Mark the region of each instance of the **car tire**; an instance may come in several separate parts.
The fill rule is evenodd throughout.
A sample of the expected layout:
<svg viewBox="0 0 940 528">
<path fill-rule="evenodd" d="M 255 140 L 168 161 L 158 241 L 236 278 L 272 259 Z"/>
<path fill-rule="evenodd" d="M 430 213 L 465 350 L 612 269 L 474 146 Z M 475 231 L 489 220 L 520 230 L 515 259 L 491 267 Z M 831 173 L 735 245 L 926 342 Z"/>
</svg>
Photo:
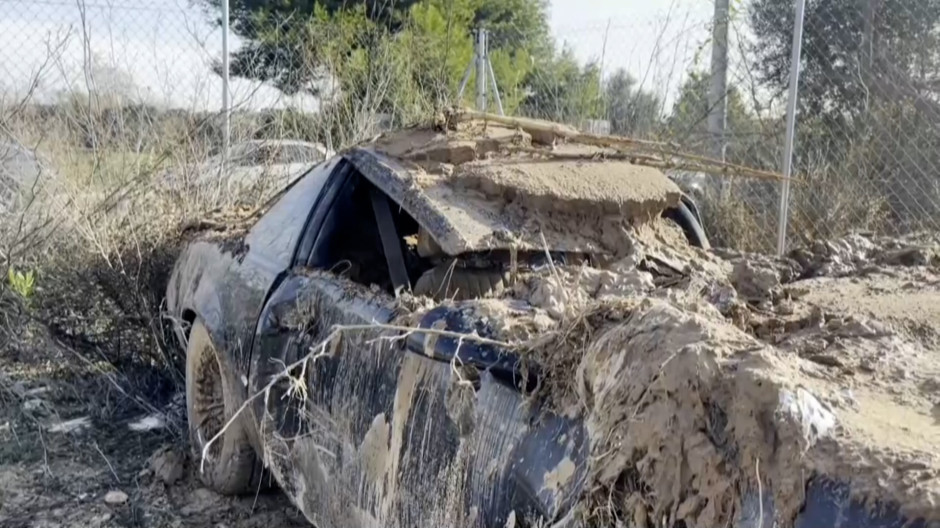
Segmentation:
<svg viewBox="0 0 940 528">
<path fill-rule="evenodd" d="M 508 276 L 504 271 L 469 269 L 453 266 L 452 263 L 444 263 L 433 268 L 424 273 L 415 284 L 413 291 L 415 295 L 430 297 L 438 301 L 448 299 L 457 300 L 477 299 L 497 295 L 504 291 L 508 282 Z"/>
<path fill-rule="evenodd" d="M 263 478 L 263 464 L 253 449 L 244 426 L 246 415 L 237 416 L 224 432 L 205 450 L 206 446 L 234 417 L 239 406 L 222 358 L 215 348 L 204 324 L 198 318 L 194 321 L 189 335 L 186 354 L 186 400 L 189 436 L 197 471 L 204 485 L 220 494 L 237 495 L 260 491 Z"/>
<path fill-rule="evenodd" d="M 711 246 L 703 227 L 693 210 L 683 201 L 678 206 L 665 210 L 662 216 L 678 225 L 682 230 L 685 235 L 688 242 L 693 246 L 706 250 L 710 250 Z"/>
</svg>

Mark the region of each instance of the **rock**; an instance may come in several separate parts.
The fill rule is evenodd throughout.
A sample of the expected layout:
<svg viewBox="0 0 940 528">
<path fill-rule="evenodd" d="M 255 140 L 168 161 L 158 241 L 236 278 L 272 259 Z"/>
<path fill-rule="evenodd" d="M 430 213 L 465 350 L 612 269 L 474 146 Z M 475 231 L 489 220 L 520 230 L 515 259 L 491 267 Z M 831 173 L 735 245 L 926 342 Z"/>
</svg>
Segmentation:
<svg viewBox="0 0 940 528">
<path fill-rule="evenodd" d="M 880 256 L 879 262 L 886 265 L 901 266 L 925 266 L 930 263 L 931 257 L 928 253 L 927 248 L 917 247 L 908 247 L 895 250 L 887 251 Z"/>
<path fill-rule="evenodd" d="M 175 483 L 183 477 L 185 460 L 183 455 L 172 447 L 168 446 L 157 451 L 150 459 L 150 469 L 155 477 L 166 484 L 170 485 Z"/>
<path fill-rule="evenodd" d="M 89 417 L 81 417 L 75 419 L 57 423 L 51 425 L 48 430 L 53 433 L 76 433 L 86 429 L 92 425 Z"/>
<path fill-rule="evenodd" d="M 128 495 L 120 490 L 112 490 L 107 493 L 104 497 L 104 502 L 110 505 L 120 505 L 125 504 L 128 500 Z"/>
<path fill-rule="evenodd" d="M 740 296 L 744 299 L 751 302 L 758 302 L 770 300 L 774 291 L 781 285 L 779 272 L 768 264 L 751 260 L 742 259 L 736 263 L 729 278 Z"/>
<path fill-rule="evenodd" d="M 111 520 L 112 516 L 110 513 L 106 513 L 102 514 L 96 515 L 90 521 L 91 526 L 105 526 Z"/>
<path fill-rule="evenodd" d="M 806 356 L 806 359 L 813 362 L 824 366 L 833 367 L 843 367 L 844 363 L 837 357 L 833 355 L 825 354 L 812 354 Z"/>
<path fill-rule="evenodd" d="M 24 411 L 31 412 L 38 410 L 42 407 L 44 403 L 43 400 L 37 399 L 31 399 L 24 402 L 22 407 Z"/>
</svg>

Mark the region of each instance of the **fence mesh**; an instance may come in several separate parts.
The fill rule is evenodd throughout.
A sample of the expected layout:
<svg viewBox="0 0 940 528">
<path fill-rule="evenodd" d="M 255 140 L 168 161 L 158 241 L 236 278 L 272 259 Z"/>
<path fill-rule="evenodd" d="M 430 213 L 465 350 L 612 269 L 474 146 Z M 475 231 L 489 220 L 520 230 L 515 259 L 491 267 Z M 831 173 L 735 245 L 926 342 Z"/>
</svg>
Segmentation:
<svg viewBox="0 0 940 528">
<path fill-rule="evenodd" d="M 790 235 L 798 240 L 827 237 L 855 228 L 893 235 L 940 228 L 940 172 L 938 87 L 940 4 L 934 1 L 830 0 L 808 2 L 805 15 L 796 153 L 798 173 L 807 180 L 793 193 Z M 789 65 L 789 60 L 781 56 L 774 41 L 757 53 L 764 61 L 763 75 L 773 82 L 779 82 L 775 69 Z M 756 27 L 770 31 L 775 19 L 755 16 Z"/>
<path fill-rule="evenodd" d="M 623 17 L 572 26 L 554 24 L 548 42 L 538 35 L 538 22 L 511 12 L 534 3 L 521 0 L 506 3 L 508 11 L 487 12 L 492 68 L 507 113 L 562 121 L 587 130 L 668 142 L 693 153 L 725 157 L 729 162 L 775 171 L 781 168 L 795 6 L 788 0 L 731 1 L 728 26 L 724 129 L 718 134 L 708 120 L 714 109 L 712 57 L 714 2 L 672 2 L 653 18 Z M 794 178 L 788 206 L 790 243 L 829 238 L 860 229 L 895 235 L 923 229 L 940 230 L 938 47 L 940 4 L 934 0 L 807 0 L 794 162 Z M 0 100 L 5 138 L 26 144 L 85 152 L 107 147 L 133 152 L 135 163 L 154 145 L 176 149 L 171 155 L 187 159 L 219 150 L 222 82 L 218 74 L 222 51 L 219 0 L 72 2 L 52 0 L 0 0 Z M 318 14 L 293 12 L 290 2 L 260 12 L 249 2 L 232 2 L 233 140 L 276 137 L 318 141 L 334 149 L 388 127 L 407 124 L 451 102 L 474 50 L 472 29 L 482 15 L 449 10 L 452 3 L 423 0 L 389 18 L 356 9 Z M 716 244 L 764 252 L 775 251 L 781 186 L 776 182 L 720 178 L 677 172 L 671 174 L 699 199 L 710 236 Z M 475 80 L 472 74 L 463 103 L 473 106 Z M 187 142 L 167 146 L 167 139 L 186 136 Z"/>
<path fill-rule="evenodd" d="M 711 46 L 715 16 L 713 3 L 703 2 L 692 7 L 669 12 L 655 19 L 624 22 L 613 21 L 593 27 L 558 32 L 559 39 L 582 49 L 593 47 L 594 53 L 588 55 L 603 64 L 600 117 L 610 132 L 679 145 L 682 150 L 764 170 L 779 171 L 784 141 L 784 110 L 786 95 L 784 87 L 763 83 L 755 66 L 754 45 L 747 9 L 743 7 L 728 17 L 726 92 L 718 100 L 711 93 Z M 732 179 L 701 174 L 672 172 L 672 176 L 697 198 L 710 236 L 716 244 L 769 253 L 775 250 L 780 188 L 779 183 L 760 180 Z M 725 106 L 724 130 L 710 128 L 709 116 L 715 112 L 718 102 Z"/>
</svg>

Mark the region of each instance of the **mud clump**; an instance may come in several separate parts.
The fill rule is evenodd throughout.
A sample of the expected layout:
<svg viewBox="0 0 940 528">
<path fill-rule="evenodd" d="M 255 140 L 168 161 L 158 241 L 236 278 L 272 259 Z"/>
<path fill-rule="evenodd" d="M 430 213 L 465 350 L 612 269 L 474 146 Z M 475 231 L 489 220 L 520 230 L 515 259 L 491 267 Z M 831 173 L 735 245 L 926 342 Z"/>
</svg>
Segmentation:
<svg viewBox="0 0 940 528">
<path fill-rule="evenodd" d="M 788 256 L 802 267 L 804 277 L 833 276 L 844 276 L 869 273 L 891 266 L 902 266 L 906 267 L 925 266 L 940 267 L 940 241 L 936 234 L 918 233 L 899 238 L 879 237 L 855 234 L 831 241 L 818 241 L 808 246 L 792 250 Z"/>
<path fill-rule="evenodd" d="M 792 519 L 798 509 L 802 479 L 794 479 L 790 471 L 800 465 L 800 458 L 820 437 L 830 434 L 834 420 L 811 396 L 793 387 L 785 374 L 796 368 L 778 359 L 772 349 L 710 315 L 690 314 L 665 300 L 642 300 L 624 322 L 602 331 L 587 348 L 578 368 L 578 380 L 586 406 L 586 421 L 592 440 L 592 453 L 604 460 L 593 469 L 594 482 L 612 490 L 625 473 L 632 473 L 641 490 L 622 490 L 624 501 L 647 504 L 647 517 L 667 520 L 667 527 L 683 521 L 687 526 L 720 526 L 736 520 L 738 489 L 747 485 L 759 464 L 768 487 L 774 490 L 779 516 Z M 769 436 L 787 440 L 767 443 Z"/>
<path fill-rule="evenodd" d="M 651 224 L 633 231 L 630 254 L 601 267 L 554 266 L 519 277 L 502 298 L 477 301 L 497 338 L 524 343 L 523 356 L 534 358 L 545 373 L 538 393 L 555 412 L 584 421 L 590 440 L 588 476 L 575 510 L 583 525 L 614 525 L 617 519 L 632 519 L 636 526 L 757 526 L 760 513 L 779 526 L 794 526 L 813 478 L 822 477 L 849 485 L 851 499 L 872 506 L 892 502 L 910 519 L 940 520 L 940 458 L 935 453 L 940 437 L 937 415 L 940 369 L 932 352 L 940 341 L 940 273 L 937 246 L 918 240 L 885 240 L 854 236 L 794 252 L 782 259 L 722 251 L 704 252 L 676 242 L 667 226 Z"/>
<path fill-rule="evenodd" d="M 172 485 L 183 479 L 186 460 L 185 455 L 171 446 L 165 446 L 153 454 L 149 461 L 149 472 L 158 480 L 168 485 Z"/>
</svg>

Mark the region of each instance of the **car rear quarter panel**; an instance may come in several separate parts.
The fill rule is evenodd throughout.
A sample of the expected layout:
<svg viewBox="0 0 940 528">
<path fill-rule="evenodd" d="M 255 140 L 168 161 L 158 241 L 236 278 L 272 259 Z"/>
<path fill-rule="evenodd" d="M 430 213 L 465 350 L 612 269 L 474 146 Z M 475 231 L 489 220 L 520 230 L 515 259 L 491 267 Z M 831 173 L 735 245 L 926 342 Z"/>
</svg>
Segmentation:
<svg viewBox="0 0 940 528">
<path fill-rule="evenodd" d="M 197 240 L 190 243 L 182 253 L 171 276 L 167 294 L 167 308 L 175 324 L 178 339 L 185 345 L 189 324 L 197 316 L 205 325 L 217 350 L 223 353 L 237 379 L 247 372 L 251 344 L 260 311 L 268 291 L 278 274 L 277 267 L 260 255 L 233 249 L 232 244 L 208 240 Z"/>
</svg>

